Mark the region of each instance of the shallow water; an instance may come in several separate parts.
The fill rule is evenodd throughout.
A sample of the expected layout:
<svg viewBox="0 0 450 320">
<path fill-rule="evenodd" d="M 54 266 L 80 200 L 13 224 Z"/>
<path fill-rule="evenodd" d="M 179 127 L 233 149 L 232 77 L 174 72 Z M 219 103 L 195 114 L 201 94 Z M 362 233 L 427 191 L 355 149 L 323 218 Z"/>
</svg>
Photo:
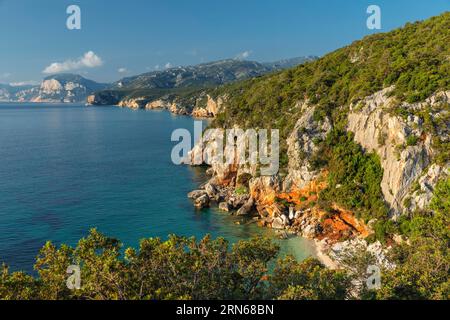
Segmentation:
<svg viewBox="0 0 450 320">
<path fill-rule="evenodd" d="M 202 237 L 206 234 L 225 237 L 232 242 L 259 234 L 263 234 L 276 238 L 271 230 L 259 228 L 254 224 L 235 225 L 237 219 L 214 209 L 196 211 L 185 195 L 205 181 L 204 171 L 199 168 L 173 165 L 170 158 L 171 150 L 174 144 L 170 139 L 173 130 L 179 128 L 193 129 L 193 119 L 189 117 L 175 116 L 165 111 L 136 111 L 114 107 L 85 107 L 80 105 L 0 104 L 0 262 L 5 262 L 14 270 L 31 271 L 37 252 L 47 240 L 73 245 L 93 227 L 106 234 L 120 239 L 127 246 L 136 246 L 141 238 L 158 236 L 164 238 L 169 234 Z M 287 240 L 276 240 L 282 246 L 282 252 L 292 254 L 301 259 L 313 254 L 313 247 L 310 241 L 295 237 Z"/>
</svg>

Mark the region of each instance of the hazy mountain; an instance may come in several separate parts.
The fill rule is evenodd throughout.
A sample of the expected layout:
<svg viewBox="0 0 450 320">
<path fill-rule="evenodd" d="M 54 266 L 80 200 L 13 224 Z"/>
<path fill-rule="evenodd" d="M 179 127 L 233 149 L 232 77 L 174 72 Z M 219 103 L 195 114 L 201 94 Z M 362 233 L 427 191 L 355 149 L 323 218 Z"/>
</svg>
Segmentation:
<svg viewBox="0 0 450 320">
<path fill-rule="evenodd" d="M 104 89 L 108 86 L 87 79 L 79 75 L 71 74 L 57 74 L 45 78 L 39 86 L 22 86 L 0 85 L 0 100 L 5 101 L 32 102 L 82 102 L 86 100 L 86 97 L 96 91 Z"/>
<path fill-rule="evenodd" d="M 313 60 L 313 57 L 301 57 L 270 63 L 261 63 L 257 62 L 232 59 L 223 60 L 191 66 L 171 68 L 163 71 L 155 71 L 135 76 L 122 79 L 114 84 L 111 89 L 160 89 L 179 88 L 216 86 L 232 82 L 260 76 L 270 72 L 287 68 L 300 64 L 308 60 Z"/>
<path fill-rule="evenodd" d="M 261 76 L 268 73 L 286 69 L 317 58 L 308 56 L 267 63 L 230 59 L 183 67 L 177 67 L 159 71 L 154 71 L 124 78 L 112 84 L 104 84 L 96 82 L 75 74 L 57 74 L 44 78 L 41 84 L 37 86 L 22 86 L 0 85 L 0 101 L 35 102 L 84 102 L 88 96 L 96 93 L 100 96 L 123 98 L 127 96 L 144 95 L 157 96 L 185 89 L 207 88 L 214 87 L 233 82 Z M 117 98 L 111 99 L 107 98 L 105 103 L 116 103 Z"/>
<path fill-rule="evenodd" d="M 124 78 L 116 82 L 106 90 L 98 92 L 89 99 L 89 103 L 102 105 L 107 104 L 117 104 L 126 99 L 142 98 L 141 101 L 152 100 L 169 95 L 173 97 L 183 95 L 187 92 L 208 88 L 212 88 L 226 84 L 257 77 L 273 72 L 278 71 L 298 65 L 317 58 L 308 56 L 268 63 L 263 63 L 234 59 L 223 60 L 191 66 L 179 67 L 172 68 L 160 71 L 154 71 L 130 77 Z"/>
<path fill-rule="evenodd" d="M 15 101 L 18 93 L 20 92 L 24 92 L 33 88 L 33 86 L 31 85 L 15 86 L 7 84 L 0 84 L 0 101 Z"/>
</svg>

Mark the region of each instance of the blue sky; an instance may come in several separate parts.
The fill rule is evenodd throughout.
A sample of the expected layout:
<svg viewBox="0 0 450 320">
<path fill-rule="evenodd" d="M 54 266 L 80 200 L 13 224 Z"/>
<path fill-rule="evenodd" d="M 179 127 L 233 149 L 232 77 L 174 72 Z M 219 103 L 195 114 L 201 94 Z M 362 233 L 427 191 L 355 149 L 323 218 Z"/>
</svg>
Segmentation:
<svg viewBox="0 0 450 320">
<path fill-rule="evenodd" d="M 9 83 L 29 81 L 39 81 L 46 75 L 42 72 L 53 63 L 70 66 L 72 72 L 103 82 L 114 81 L 124 76 L 141 73 L 170 65 L 174 66 L 194 64 L 227 58 L 233 58 L 244 53 L 248 60 L 269 61 L 306 55 L 323 55 L 373 32 L 366 27 L 367 7 L 373 3 L 381 7 L 382 19 L 382 32 L 401 26 L 408 22 L 424 19 L 450 10 L 450 0 L 262 0 L 79 0 L 0 0 L 0 83 Z M 72 4 L 80 5 L 81 10 L 82 30 L 68 30 L 66 26 L 66 8 Z M 50 68 L 46 71 L 58 70 Z"/>
</svg>

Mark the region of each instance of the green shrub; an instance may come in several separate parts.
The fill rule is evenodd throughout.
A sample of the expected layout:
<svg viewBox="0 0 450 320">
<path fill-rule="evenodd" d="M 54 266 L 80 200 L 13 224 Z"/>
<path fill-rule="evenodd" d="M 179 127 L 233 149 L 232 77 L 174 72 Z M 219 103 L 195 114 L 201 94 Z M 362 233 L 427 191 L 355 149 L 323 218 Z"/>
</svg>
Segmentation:
<svg viewBox="0 0 450 320">
<path fill-rule="evenodd" d="M 235 189 L 235 194 L 238 195 L 243 195 L 248 194 L 248 190 L 247 188 L 243 186 L 240 186 Z"/>
<path fill-rule="evenodd" d="M 407 138 L 406 142 L 407 146 L 413 146 L 417 145 L 417 144 L 419 140 L 419 138 L 417 136 L 413 135 L 409 135 Z"/>
<path fill-rule="evenodd" d="M 388 212 L 381 189 L 381 182 L 383 175 L 383 171 L 378 156 L 374 154 L 365 154 L 361 146 L 354 142 L 353 135 L 354 134 L 333 130 L 328 136 L 317 152 L 318 156 L 325 165 L 329 172 L 328 181 L 328 187 L 320 193 L 320 197 L 321 201 L 334 202 L 339 204 L 350 210 L 354 210 L 358 217 L 368 220 L 375 218 L 382 219 L 386 218 Z"/>
</svg>

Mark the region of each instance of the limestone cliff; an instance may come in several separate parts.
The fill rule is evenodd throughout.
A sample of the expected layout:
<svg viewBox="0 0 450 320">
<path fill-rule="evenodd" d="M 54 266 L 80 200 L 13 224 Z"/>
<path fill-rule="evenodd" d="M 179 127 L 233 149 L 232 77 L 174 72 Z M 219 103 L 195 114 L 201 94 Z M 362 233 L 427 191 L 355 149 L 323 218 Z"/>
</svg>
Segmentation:
<svg viewBox="0 0 450 320">
<path fill-rule="evenodd" d="M 316 140 L 323 140 L 331 129 L 331 121 L 327 118 L 320 122 L 314 121 L 314 114 L 315 108 L 309 105 L 307 101 L 301 104 L 297 104 L 296 108 L 301 108 L 302 115 L 295 126 L 294 130 L 287 139 L 289 164 L 288 167 L 288 174 L 284 182 L 284 189 L 301 188 L 313 180 L 317 178 L 319 171 L 313 169 L 310 162 L 311 157 L 318 149 Z"/>
<path fill-rule="evenodd" d="M 210 95 L 207 95 L 206 99 L 207 97 L 206 105 L 198 105 L 193 109 L 192 114 L 193 117 L 205 118 L 214 117 L 220 112 L 223 106 L 226 99 L 225 97 L 218 97 L 217 99 L 213 99 Z"/>
<path fill-rule="evenodd" d="M 362 243 L 368 248 L 376 248 L 376 254 L 381 260 L 385 259 L 385 249 L 378 243 L 369 246 L 361 240 L 373 233 L 371 226 L 356 218 L 352 212 L 341 207 L 336 203 L 325 211 L 317 205 L 318 196 L 327 186 L 327 171 L 323 169 L 314 169 L 310 162 L 314 154 L 319 152 L 318 141 L 324 140 L 333 128 L 331 119 L 326 117 L 318 121 L 314 116 L 316 107 L 307 101 L 297 103 L 295 107 L 301 111 L 301 115 L 292 132 L 287 139 L 289 161 L 287 175 L 259 176 L 257 167 L 246 165 L 213 163 L 208 171 L 212 176 L 204 188 L 192 194 L 196 207 L 202 208 L 216 202 L 222 210 L 229 211 L 239 216 L 246 215 L 255 216 L 260 225 L 297 234 L 309 238 L 317 240 L 320 249 L 331 253 L 334 260 L 339 261 L 340 246 L 335 245 L 345 239 L 361 239 L 346 242 L 340 247 L 350 247 L 355 243 Z M 416 115 L 428 108 L 440 105 L 439 112 L 430 114 L 431 117 L 442 117 L 449 112 L 450 92 L 439 92 L 420 103 L 410 104 L 396 101 L 389 94 L 393 88 L 387 88 L 341 110 L 347 114 L 347 130 L 354 133 L 354 140 L 364 148 L 366 152 L 374 152 L 379 156 L 383 172 L 381 186 L 384 198 L 389 206 L 394 219 L 407 210 L 422 209 L 427 207 L 433 195 L 433 189 L 439 179 L 448 174 L 449 164 L 439 165 L 434 162 L 433 133 L 424 131 L 421 117 Z M 198 165 L 208 162 L 214 155 L 205 151 L 199 142 L 191 153 L 188 163 Z M 399 115 L 394 111 L 403 108 L 411 111 L 407 117 Z M 438 134 L 448 138 L 448 132 L 438 131 L 434 135 Z M 205 141 L 213 141 L 216 137 L 205 137 Z"/>
<path fill-rule="evenodd" d="M 106 90 L 87 97 L 87 103 L 90 105 L 115 105 L 121 107 L 133 109 L 140 109 L 153 110 L 158 109 L 167 110 L 173 114 L 182 115 L 189 115 L 198 118 L 211 118 L 216 116 L 220 111 L 224 104 L 225 97 L 219 97 L 215 99 L 201 91 L 191 95 L 187 98 L 183 98 L 177 95 L 169 94 L 156 99 L 152 99 L 144 96 L 140 97 L 129 98 L 121 96 L 118 91 L 106 91 Z"/>
<path fill-rule="evenodd" d="M 355 141 L 362 145 L 366 150 L 376 152 L 380 158 L 384 173 L 381 185 L 384 197 L 391 207 L 394 214 L 398 215 L 410 206 L 409 201 L 404 202 L 409 196 L 415 207 L 423 209 L 431 199 L 432 190 L 440 175 L 445 173 L 445 169 L 437 165 L 430 167 L 427 174 L 421 179 L 421 187 L 425 194 L 419 198 L 410 194 L 412 185 L 421 177 L 425 170 L 431 163 L 434 151 L 432 147 L 433 134 L 423 131 L 421 118 L 412 114 L 404 118 L 391 113 L 395 103 L 394 98 L 388 96 L 393 88 L 387 88 L 369 97 L 350 107 L 347 129 L 355 134 Z M 424 110 L 428 106 L 432 107 L 437 104 L 450 104 L 450 91 L 438 93 L 420 103 L 410 104 L 403 102 L 400 107 L 415 112 Z M 441 114 L 430 114 L 431 117 L 439 117 Z M 442 113 L 449 112 L 449 108 L 441 110 Z"/>
</svg>

